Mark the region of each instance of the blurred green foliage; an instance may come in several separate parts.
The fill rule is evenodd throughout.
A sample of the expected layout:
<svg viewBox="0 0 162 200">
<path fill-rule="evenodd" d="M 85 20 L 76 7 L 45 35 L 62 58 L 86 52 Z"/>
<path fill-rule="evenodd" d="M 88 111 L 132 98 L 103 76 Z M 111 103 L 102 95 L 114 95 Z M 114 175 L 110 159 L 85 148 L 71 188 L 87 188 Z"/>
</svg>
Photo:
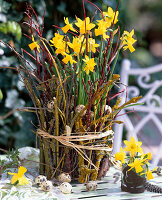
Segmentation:
<svg viewBox="0 0 162 200">
<path fill-rule="evenodd" d="M 0 39 L 9 44 L 19 52 L 21 52 L 21 47 L 28 51 L 29 51 L 29 39 L 21 35 L 25 34 L 30 35 L 29 28 L 22 22 L 27 21 L 27 17 L 24 13 L 26 10 L 26 2 L 31 4 L 38 16 L 40 23 L 42 23 L 42 16 L 45 10 L 45 15 L 44 36 L 49 40 L 57 30 L 52 25 L 64 26 L 63 18 L 67 16 L 70 18 L 70 21 L 75 20 L 75 15 L 83 19 L 82 0 L 32 0 L 28 1 L 22 0 L 0 0 Z M 158 54 L 159 50 L 151 46 L 156 42 L 162 44 L 161 38 L 162 28 L 162 0 L 156 0 L 153 1 L 149 0 L 125 0 L 121 0 L 119 8 L 120 13 L 119 18 L 119 24 L 121 28 L 121 34 L 125 28 L 130 31 L 134 28 L 138 42 L 137 43 L 136 51 L 132 54 L 125 52 L 120 55 L 119 62 L 116 68 L 116 73 L 120 73 L 120 62 L 125 56 L 133 60 L 133 67 L 138 67 L 140 66 L 145 67 L 162 61 L 162 54 Z M 2 44 L 0 44 L 0 67 L 7 67 L 4 69 L 0 69 L 0 87 L 3 93 L 3 99 L 0 103 L 0 116 L 4 115 L 8 112 L 19 107 L 32 106 L 32 104 L 26 90 L 25 90 L 20 78 L 15 71 L 7 68 L 8 67 L 14 67 L 19 64 L 13 53 L 6 47 Z M 15 112 L 4 120 L 0 120 L 0 146 L 8 149 L 17 146 L 19 147 L 29 145 L 34 147 L 35 141 L 35 137 L 31 130 L 33 127 L 31 120 L 37 125 L 36 119 L 34 118 L 34 114 L 23 112 Z M 93 0 L 92 2 L 105 11 L 109 5 L 115 10 L 118 0 Z M 87 16 L 94 17 L 96 9 L 89 3 L 85 2 L 86 12 Z"/>
<path fill-rule="evenodd" d="M 3 98 L 3 95 L 1 89 L 0 90 L 0 100 L 4 99 Z"/>
<path fill-rule="evenodd" d="M 16 39 L 19 40 L 21 39 L 22 34 L 20 25 L 16 22 L 12 21 L 8 21 L 7 23 L 1 23 L 0 28 L 0 32 L 5 33 L 3 34 L 8 34 L 13 33 L 11 34 L 15 35 Z"/>
</svg>

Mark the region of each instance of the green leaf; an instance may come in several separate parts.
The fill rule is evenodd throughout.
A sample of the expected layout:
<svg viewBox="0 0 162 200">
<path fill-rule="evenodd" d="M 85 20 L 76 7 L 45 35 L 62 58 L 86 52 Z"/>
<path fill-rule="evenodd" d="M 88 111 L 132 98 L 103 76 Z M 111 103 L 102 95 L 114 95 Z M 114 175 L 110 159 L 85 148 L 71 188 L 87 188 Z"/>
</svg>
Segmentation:
<svg viewBox="0 0 162 200">
<path fill-rule="evenodd" d="M 1 89 L 0 90 L 0 100 L 2 100 L 3 96 Z"/>
<path fill-rule="evenodd" d="M 7 34 L 7 28 L 6 23 L 1 23 L 0 28 L 0 32 L 4 32 L 2 33 Z"/>
<path fill-rule="evenodd" d="M 16 22 L 12 21 L 8 21 L 7 24 L 7 28 L 9 33 L 11 33 L 16 36 L 17 40 L 20 40 L 22 35 L 21 29 L 20 25 Z"/>
<path fill-rule="evenodd" d="M 0 32 L 3 32 L 5 34 L 9 34 L 9 33 L 13 34 L 16 38 L 18 40 L 20 40 L 22 36 L 22 33 L 20 25 L 16 22 L 14 21 L 9 21 L 6 23 L 2 23 L 0 26 Z"/>
</svg>

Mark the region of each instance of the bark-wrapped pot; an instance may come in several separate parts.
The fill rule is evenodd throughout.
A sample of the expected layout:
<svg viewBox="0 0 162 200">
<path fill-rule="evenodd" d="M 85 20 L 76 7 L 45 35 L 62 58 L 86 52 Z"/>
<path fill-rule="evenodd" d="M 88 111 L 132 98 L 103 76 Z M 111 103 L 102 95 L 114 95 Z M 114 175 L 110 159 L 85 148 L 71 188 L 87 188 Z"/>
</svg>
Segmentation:
<svg viewBox="0 0 162 200">
<path fill-rule="evenodd" d="M 131 170 L 129 170 L 130 168 L 129 166 L 125 166 L 122 171 L 121 186 L 122 191 L 133 193 L 142 193 L 146 190 L 145 189 L 146 178 L 142 176 L 139 176 L 135 171 Z"/>
<path fill-rule="evenodd" d="M 40 173 L 47 175 L 48 179 L 57 178 L 61 172 L 69 173 L 72 179 L 72 181 L 77 180 L 81 183 L 85 183 L 88 179 L 91 180 L 95 180 L 105 176 L 107 171 L 109 170 L 110 165 L 110 161 L 109 156 L 111 153 L 112 148 L 105 145 L 99 145 L 95 146 L 90 143 L 93 137 L 94 145 L 98 141 L 110 137 L 112 137 L 113 131 L 110 130 L 103 133 L 87 133 L 81 137 L 74 133 L 69 136 L 64 135 L 60 136 L 53 136 L 44 131 L 37 129 L 37 133 L 40 137 L 41 152 L 40 157 Z M 85 141 L 90 144 L 91 145 L 86 145 Z M 59 144 L 55 145 L 54 146 L 54 142 Z M 41 164 L 44 162 L 46 164 Z M 57 150 L 57 155 L 56 153 Z"/>
</svg>

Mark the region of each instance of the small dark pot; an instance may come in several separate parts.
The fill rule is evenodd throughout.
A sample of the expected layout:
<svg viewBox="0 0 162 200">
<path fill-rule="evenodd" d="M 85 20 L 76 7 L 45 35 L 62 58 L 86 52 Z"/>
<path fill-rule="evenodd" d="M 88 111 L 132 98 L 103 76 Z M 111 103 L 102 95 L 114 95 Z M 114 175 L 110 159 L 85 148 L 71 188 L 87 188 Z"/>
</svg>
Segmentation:
<svg viewBox="0 0 162 200">
<path fill-rule="evenodd" d="M 133 171 L 132 170 L 128 171 L 130 168 L 131 167 L 127 166 L 123 169 L 122 173 L 121 188 L 122 191 L 133 193 L 142 193 L 146 190 L 145 189 L 146 178 L 144 177 L 139 176 L 138 174 Z"/>
</svg>

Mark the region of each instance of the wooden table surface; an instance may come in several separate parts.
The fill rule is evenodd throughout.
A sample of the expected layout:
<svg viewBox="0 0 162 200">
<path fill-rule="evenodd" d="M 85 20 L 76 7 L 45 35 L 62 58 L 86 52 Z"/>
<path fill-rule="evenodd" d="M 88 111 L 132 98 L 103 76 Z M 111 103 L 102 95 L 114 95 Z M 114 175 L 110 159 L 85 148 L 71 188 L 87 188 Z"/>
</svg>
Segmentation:
<svg viewBox="0 0 162 200">
<path fill-rule="evenodd" d="M 85 200 L 109 200 L 107 199 L 116 200 L 121 200 L 119 199 L 126 200 L 135 200 L 142 199 L 140 200 L 146 199 L 148 200 L 154 198 L 152 199 L 162 200 L 162 194 L 144 191 L 146 192 L 139 194 L 133 194 L 125 192 L 122 192 L 120 186 L 121 183 L 120 180 L 116 183 L 114 183 L 113 173 L 119 172 L 121 171 L 119 171 L 113 167 L 112 166 L 108 172 L 107 171 L 107 176 L 100 181 L 97 181 L 98 184 L 97 189 L 96 191 L 86 191 L 86 188 L 84 184 L 73 184 L 73 190 L 72 194 L 70 194 L 66 195 L 67 199 L 70 200 L 84 199 Z M 157 176 L 156 174 L 152 174 L 154 175 L 154 179 L 151 181 L 150 179 L 150 183 L 158 185 L 162 187 L 162 176 Z"/>
<path fill-rule="evenodd" d="M 118 172 L 118 173 L 122 173 L 121 172 L 113 167 L 111 167 L 106 176 L 101 181 L 97 181 L 98 185 L 97 190 L 95 191 L 86 191 L 86 189 L 85 184 L 72 184 L 73 188 L 72 187 L 72 192 L 71 194 L 63 195 L 58 188 L 53 187 L 52 191 L 48 192 L 44 192 L 37 188 L 31 185 L 32 186 L 27 186 L 23 188 L 16 187 L 8 188 L 2 188 L 7 185 L 6 184 L 6 183 L 10 183 L 10 178 L 6 180 L 6 175 L 4 174 L 3 173 L 2 178 L 0 181 L 0 200 L 12 200 L 56 200 L 56 198 L 59 200 L 75 200 L 79 199 L 88 200 L 110 200 L 108 199 L 115 200 L 136 200 L 140 199 L 143 200 L 147 199 L 148 200 L 154 198 L 152 199 L 162 200 L 162 194 L 154 193 L 145 191 L 144 193 L 138 194 L 132 194 L 124 192 L 121 191 L 120 184 L 121 184 L 120 179 L 120 175 L 118 182 L 114 183 L 114 180 L 113 175 Z M 162 176 L 159 176 L 155 174 L 152 175 L 154 175 L 154 179 L 149 181 L 150 183 L 155 184 L 162 187 Z M 38 175 L 38 170 L 34 163 L 33 169 L 32 174 Z M 33 178 L 30 174 L 26 173 L 31 180 L 33 179 Z M 0 154 L 0 159 L 4 159 L 5 157 L 1 155 Z M 30 170 L 27 165 L 26 167 L 30 172 Z M 37 154 L 33 157 L 38 156 Z M 30 160 L 31 158 L 26 157 Z"/>
</svg>

